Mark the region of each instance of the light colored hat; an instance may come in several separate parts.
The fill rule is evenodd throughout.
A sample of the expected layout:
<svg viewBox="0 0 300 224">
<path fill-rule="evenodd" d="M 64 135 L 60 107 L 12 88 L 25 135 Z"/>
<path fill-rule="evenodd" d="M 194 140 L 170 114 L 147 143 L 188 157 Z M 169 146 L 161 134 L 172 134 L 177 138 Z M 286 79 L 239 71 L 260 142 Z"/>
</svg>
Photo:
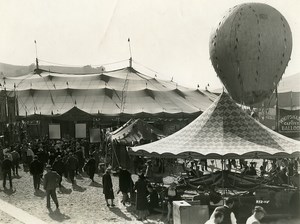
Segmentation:
<svg viewBox="0 0 300 224">
<path fill-rule="evenodd" d="M 254 211 L 255 212 L 261 212 L 265 214 L 266 214 L 266 212 L 264 208 L 260 206 L 255 206 Z"/>
</svg>

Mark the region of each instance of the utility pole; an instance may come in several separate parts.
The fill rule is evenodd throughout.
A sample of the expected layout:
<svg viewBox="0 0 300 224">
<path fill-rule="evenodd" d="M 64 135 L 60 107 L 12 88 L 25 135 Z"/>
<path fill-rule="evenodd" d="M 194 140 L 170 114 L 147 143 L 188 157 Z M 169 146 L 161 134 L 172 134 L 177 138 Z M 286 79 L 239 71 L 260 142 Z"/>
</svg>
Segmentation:
<svg viewBox="0 0 300 224">
<path fill-rule="evenodd" d="M 37 44 L 36 40 L 34 40 L 35 46 L 36 60 L 36 69 L 34 70 L 34 74 L 35 73 L 41 76 L 42 75 L 40 75 L 42 71 L 39 69 L 39 64 L 37 50 Z"/>
<path fill-rule="evenodd" d="M 35 46 L 36 60 L 36 67 L 37 71 L 39 68 L 38 59 L 37 48 L 37 44 L 36 40 L 34 40 Z"/>
<path fill-rule="evenodd" d="M 130 39 L 129 37 L 128 40 L 129 50 L 130 56 L 129 63 L 129 67 L 132 68 L 132 53 Z"/>
</svg>

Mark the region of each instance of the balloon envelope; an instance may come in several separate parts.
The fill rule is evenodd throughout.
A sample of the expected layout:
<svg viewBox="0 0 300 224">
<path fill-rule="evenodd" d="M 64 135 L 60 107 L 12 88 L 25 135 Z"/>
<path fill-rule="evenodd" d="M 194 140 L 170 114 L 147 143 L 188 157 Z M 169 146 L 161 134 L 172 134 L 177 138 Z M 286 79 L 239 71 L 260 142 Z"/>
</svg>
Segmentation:
<svg viewBox="0 0 300 224">
<path fill-rule="evenodd" d="M 245 105 L 251 105 L 262 101 L 266 98 L 271 95 L 282 76 L 290 59 L 292 48 L 292 34 L 287 21 L 278 11 L 269 5 L 258 3 L 247 3 L 236 6 L 229 10 L 210 37 L 209 48 L 211 61 L 216 72 L 229 93 L 235 101 Z"/>
</svg>

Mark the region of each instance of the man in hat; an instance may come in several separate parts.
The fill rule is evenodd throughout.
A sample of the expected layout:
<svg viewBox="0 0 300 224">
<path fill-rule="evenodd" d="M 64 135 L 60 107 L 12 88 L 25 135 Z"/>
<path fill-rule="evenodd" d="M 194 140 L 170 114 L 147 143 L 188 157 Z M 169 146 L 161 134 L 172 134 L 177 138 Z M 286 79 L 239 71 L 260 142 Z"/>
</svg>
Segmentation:
<svg viewBox="0 0 300 224">
<path fill-rule="evenodd" d="M 52 166 L 52 170 L 56 171 L 60 176 L 59 183 L 59 187 L 62 187 L 61 182 L 62 184 L 62 178 L 63 174 L 65 171 L 65 166 L 60 155 L 58 155 L 54 162 Z"/>
<path fill-rule="evenodd" d="M 146 181 L 143 173 L 139 175 L 139 179 L 136 182 L 134 188 L 135 191 L 136 189 L 136 208 L 138 216 L 137 220 L 141 221 L 146 219 L 146 218 L 148 214 L 148 202 L 147 197 L 148 193 L 147 188 L 147 181 Z"/>
<path fill-rule="evenodd" d="M 49 210 L 50 206 L 50 195 L 55 204 L 57 209 L 58 209 L 59 206 L 56 193 L 56 188 L 60 178 L 59 174 L 56 172 L 51 170 L 51 166 L 47 164 L 46 169 L 47 173 L 44 176 L 44 189 L 46 190 L 47 200 L 47 207 Z"/>
<path fill-rule="evenodd" d="M 72 152 L 71 153 L 70 151 L 69 156 L 66 162 L 69 177 L 72 183 L 73 186 L 75 183 L 75 179 L 74 181 L 75 176 L 75 172 L 78 166 L 78 161 L 76 157 L 74 156 Z"/>
<path fill-rule="evenodd" d="M 13 175 L 17 175 L 17 176 L 19 175 L 18 172 L 20 157 L 19 153 L 15 150 L 17 149 L 15 147 L 14 150 L 11 152 L 12 158 L 13 174 Z"/>
<path fill-rule="evenodd" d="M 33 182 L 35 191 L 39 190 L 40 187 L 41 177 L 43 173 L 43 164 L 38 158 L 35 154 L 34 159 L 30 164 L 30 173 L 32 174 L 33 178 Z"/>
<path fill-rule="evenodd" d="M 110 198 L 111 200 L 111 206 L 114 207 L 114 197 L 113 186 L 110 173 L 111 172 L 111 168 L 107 168 L 105 173 L 102 178 L 103 189 L 103 193 L 105 196 L 106 203 L 109 208 L 110 205 L 108 201 Z"/>
<path fill-rule="evenodd" d="M 124 167 L 120 167 L 119 178 L 119 191 L 122 192 L 123 197 L 121 202 L 125 205 L 125 203 L 129 201 L 128 193 L 130 193 L 132 191 L 133 187 L 133 182 L 131 177 L 131 173 Z"/>
<path fill-rule="evenodd" d="M 12 181 L 11 174 L 12 166 L 12 162 L 9 158 L 8 155 L 4 155 L 4 160 L 2 162 L 2 167 L 1 165 L 3 177 L 3 188 L 6 188 L 6 181 L 7 177 L 8 177 L 10 185 L 11 190 L 12 188 Z"/>
<path fill-rule="evenodd" d="M 260 220 L 262 220 L 266 213 L 266 212 L 263 207 L 259 206 L 255 206 L 253 213 L 247 220 L 246 224 L 260 224 Z"/>
<path fill-rule="evenodd" d="M 94 175 L 96 171 L 96 160 L 94 159 L 94 155 L 92 154 L 91 153 L 90 158 L 84 167 L 84 169 L 89 176 L 93 183 L 94 181 L 95 183 L 94 179 Z"/>
</svg>

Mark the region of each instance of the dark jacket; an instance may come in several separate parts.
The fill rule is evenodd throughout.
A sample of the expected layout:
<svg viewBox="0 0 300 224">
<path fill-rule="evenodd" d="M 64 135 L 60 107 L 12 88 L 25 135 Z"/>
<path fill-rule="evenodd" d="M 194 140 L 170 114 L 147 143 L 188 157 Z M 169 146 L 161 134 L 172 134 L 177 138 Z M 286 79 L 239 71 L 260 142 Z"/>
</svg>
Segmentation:
<svg viewBox="0 0 300 224">
<path fill-rule="evenodd" d="M 84 154 L 82 150 L 77 150 L 75 153 L 78 160 L 78 163 L 83 166 L 84 164 Z"/>
<path fill-rule="evenodd" d="M 92 158 L 86 163 L 85 167 L 85 171 L 89 174 L 95 173 L 96 171 L 96 162 L 94 158 Z"/>
<path fill-rule="evenodd" d="M 122 169 L 120 169 L 119 176 L 119 190 L 123 193 L 127 193 L 131 191 L 133 187 L 133 181 L 132 181 L 130 172 L 126 170 Z"/>
<path fill-rule="evenodd" d="M 148 202 L 147 197 L 148 193 L 147 188 L 147 181 L 146 183 L 145 179 L 138 179 L 138 180 L 135 184 L 134 188 L 137 192 L 136 197 L 136 209 L 139 210 L 147 210 L 148 208 Z"/>
<path fill-rule="evenodd" d="M 37 159 L 34 159 L 30 164 L 30 173 L 33 175 L 39 175 L 43 173 L 43 163 Z"/>
<path fill-rule="evenodd" d="M 20 156 L 18 152 L 14 150 L 14 151 L 11 152 L 12 158 L 14 163 L 19 162 L 20 158 Z"/>
<path fill-rule="evenodd" d="M 44 189 L 47 190 L 52 190 L 56 189 L 58 183 L 60 178 L 60 175 L 55 171 L 51 171 L 47 172 L 44 176 Z"/>
<path fill-rule="evenodd" d="M 2 164 L 1 168 L 2 166 L 2 171 L 6 172 L 11 171 L 12 167 L 12 161 L 7 158 L 3 160 Z"/>
<path fill-rule="evenodd" d="M 70 170 L 76 170 L 78 166 L 78 161 L 76 157 L 72 155 L 72 156 L 69 157 L 66 162 L 67 168 Z"/>
<path fill-rule="evenodd" d="M 49 156 L 49 164 L 52 166 L 56 158 L 56 155 L 53 153 L 52 152 Z"/>
<path fill-rule="evenodd" d="M 44 164 L 46 164 L 48 160 L 48 156 L 47 151 L 46 153 L 43 149 L 39 149 L 37 153 L 37 154 L 39 161 L 40 161 Z"/>
<path fill-rule="evenodd" d="M 53 164 L 52 166 L 52 170 L 56 171 L 58 174 L 62 174 L 65 170 L 65 167 L 63 162 L 62 159 L 56 159 Z"/>
<path fill-rule="evenodd" d="M 110 194 L 111 191 L 113 187 L 111 177 L 109 173 L 105 173 L 102 178 L 103 189 L 103 193 L 106 194 Z"/>
</svg>

